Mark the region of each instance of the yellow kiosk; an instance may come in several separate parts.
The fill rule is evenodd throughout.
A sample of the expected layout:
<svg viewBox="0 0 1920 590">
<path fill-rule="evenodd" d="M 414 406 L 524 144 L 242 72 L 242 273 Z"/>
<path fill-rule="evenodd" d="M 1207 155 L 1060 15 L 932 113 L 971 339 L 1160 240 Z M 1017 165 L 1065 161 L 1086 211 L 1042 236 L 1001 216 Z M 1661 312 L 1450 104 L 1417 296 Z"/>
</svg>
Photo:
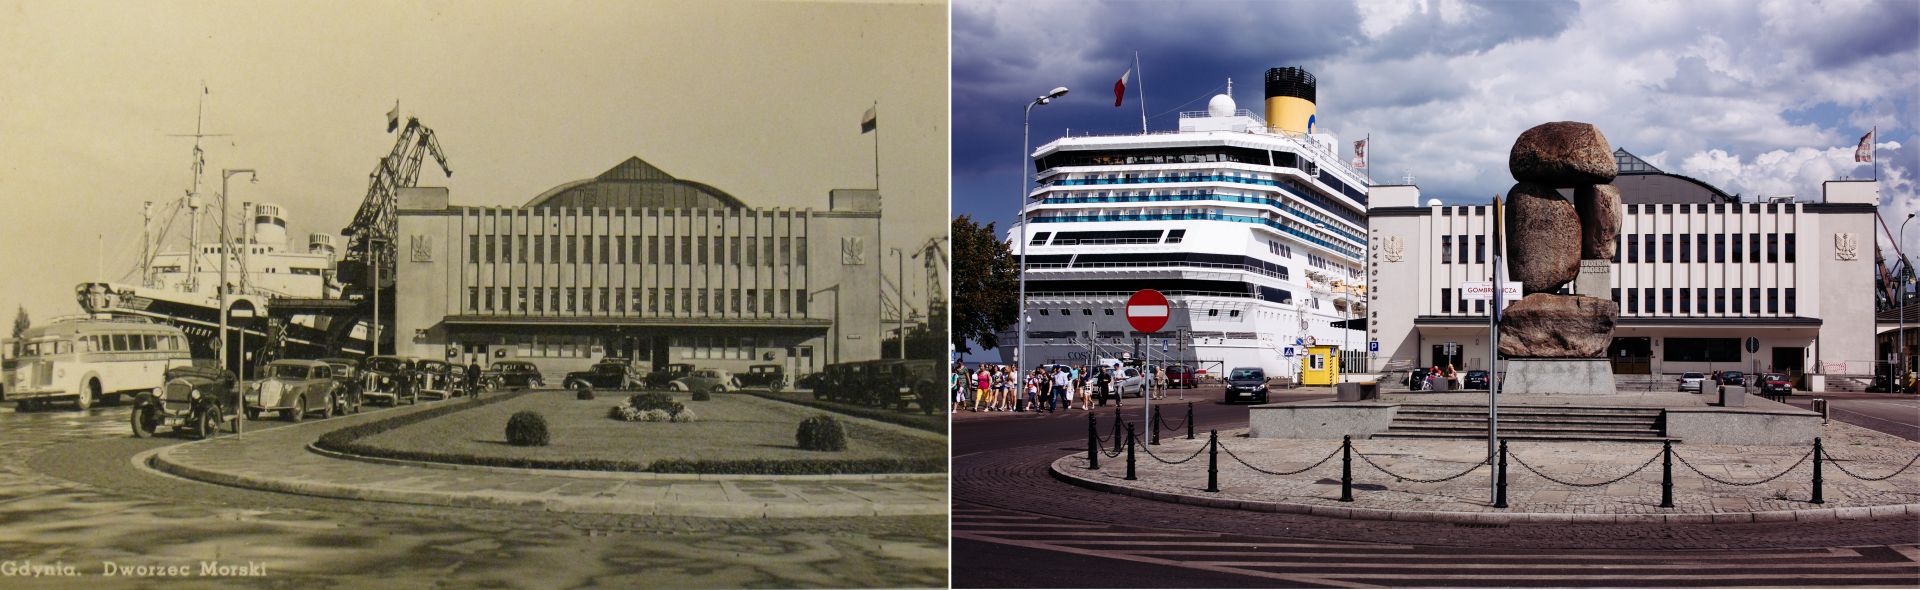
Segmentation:
<svg viewBox="0 0 1920 590">
<path fill-rule="evenodd" d="M 1338 346 L 1308 346 L 1306 356 L 1301 365 L 1301 385 L 1318 385 L 1329 386 L 1338 383 L 1340 369 L 1339 365 Z"/>
</svg>

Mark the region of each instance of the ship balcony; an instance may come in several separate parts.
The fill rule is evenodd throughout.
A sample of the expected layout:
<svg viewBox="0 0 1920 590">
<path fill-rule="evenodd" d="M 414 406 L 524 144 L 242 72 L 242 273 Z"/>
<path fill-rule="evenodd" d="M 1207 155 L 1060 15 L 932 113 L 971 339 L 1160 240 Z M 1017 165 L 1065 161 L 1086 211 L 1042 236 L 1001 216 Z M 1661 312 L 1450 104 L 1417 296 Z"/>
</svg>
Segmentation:
<svg viewBox="0 0 1920 590">
<path fill-rule="evenodd" d="M 1253 274 L 1280 280 L 1289 280 L 1287 275 L 1248 265 L 1179 261 L 1175 262 L 1086 262 L 1064 263 L 1030 263 L 1025 266 L 1030 273 L 1053 278 L 1108 278 L 1123 277 L 1160 278 L 1180 278 L 1235 281 L 1243 279 L 1242 274 Z"/>
</svg>

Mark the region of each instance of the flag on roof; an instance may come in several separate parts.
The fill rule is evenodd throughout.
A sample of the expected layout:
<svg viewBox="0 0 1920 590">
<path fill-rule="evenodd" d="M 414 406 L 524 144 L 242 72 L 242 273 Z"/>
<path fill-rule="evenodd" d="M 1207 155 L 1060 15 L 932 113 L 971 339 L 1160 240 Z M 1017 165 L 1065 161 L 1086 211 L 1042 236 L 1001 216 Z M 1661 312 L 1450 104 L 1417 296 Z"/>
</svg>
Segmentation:
<svg viewBox="0 0 1920 590">
<path fill-rule="evenodd" d="M 1122 106 L 1125 89 L 1131 73 L 1132 68 L 1128 68 L 1114 86 L 1114 91 L 1115 99 L 1114 106 L 1118 107 Z"/>
<path fill-rule="evenodd" d="M 1871 130 L 1861 138 L 1856 149 L 1856 162 L 1868 163 L 1873 162 L 1873 140 L 1874 130 Z"/>
<path fill-rule="evenodd" d="M 861 133 L 873 132 L 877 130 L 877 105 L 866 110 L 861 121 Z"/>
</svg>

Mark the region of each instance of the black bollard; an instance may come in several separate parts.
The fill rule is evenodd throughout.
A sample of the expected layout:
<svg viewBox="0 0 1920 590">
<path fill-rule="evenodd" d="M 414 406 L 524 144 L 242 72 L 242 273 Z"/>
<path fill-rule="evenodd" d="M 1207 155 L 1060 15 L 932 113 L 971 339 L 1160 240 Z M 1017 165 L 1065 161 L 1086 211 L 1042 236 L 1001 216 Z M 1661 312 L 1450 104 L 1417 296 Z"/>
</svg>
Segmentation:
<svg viewBox="0 0 1920 590">
<path fill-rule="evenodd" d="M 1186 422 L 1187 432 L 1187 439 L 1192 441 L 1195 437 L 1195 428 L 1193 416 L 1193 402 L 1188 402 L 1187 407 Z"/>
<path fill-rule="evenodd" d="M 1218 492 L 1217 475 L 1217 454 L 1218 448 L 1217 431 L 1210 431 L 1209 450 L 1208 485 L 1205 491 L 1210 492 Z"/>
<path fill-rule="evenodd" d="M 1136 480 L 1135 463 L 1135 444 L 1134 440 L 1135 436 L 1132 424 L 1128 424 L 1127 431 L 1127 443 L 1126 447 L 1127 457 L 1127 470 L 1125 480 Z"/>
<path fill-rule="evenodd" d="M 1810 503 L 1815 504 L 1824 504 L 1823 494 L 1822 461 L 1823 450 L 1821 438 L 1816 436 L 1813 453 L 1813 488 Z"/>
<path fill-rule="evenodd" d="M 1118 408 L 1116 408 L 1113 427 L 1114 446 L 1113 453 L 1120 453 L 1123 442 L 1120 438 L 1123 422 Z"/>
<path fill-rule="evenodd" d="M 1673 497 L 1672 456 L 1671 441 L 1663 441 L 1663 465 L 1662 498 L 1660 507 L 1667 508 L 1674 508 Z"/>
<path fill-rule="evenodd" d="M 1150 421 L 1150 433 L 1148 445 L 1159 445 L 1159 434 L 1162 427 L 1161 414 L 1159 408 L 1154 408 Z"/>
<path fill-rule="evenodd" d="M 1500 440 L 1496 485 L 1496 494 L 1494 508 L 1508 508 L 1507 495 L 1507 440 Z"/>
<path fill-rule="evenodd" d="M 1352 502 L 1351 451 L 1351 442 L 1350 435 L 1343 436 L 1342 459 L 1342 473 L 1341 484 L 1342 488 L 1340 502 Z"/>
<path fill-rule="evenodd" d="M 1090 470 L 1099 470 L 1099 465 L 1098 460 L 1100 452 L 1097 431 L 1097 423 L 1096 419 L 1093 415 L 1089 414 L 1088 435 L 1088 458 Z"/>
</svg>

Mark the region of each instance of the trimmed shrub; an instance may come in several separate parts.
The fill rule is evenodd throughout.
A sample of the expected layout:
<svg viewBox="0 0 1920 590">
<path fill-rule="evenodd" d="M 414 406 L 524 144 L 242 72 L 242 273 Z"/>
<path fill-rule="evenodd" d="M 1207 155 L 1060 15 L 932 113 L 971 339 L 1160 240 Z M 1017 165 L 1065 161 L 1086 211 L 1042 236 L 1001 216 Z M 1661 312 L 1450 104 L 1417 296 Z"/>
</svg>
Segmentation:
<svg viewBox="0 0 1920 590">
<path fill-rule="evenodd" d="M 672 416 L 670 421 L 674 423 L 688 423 L 696 421 L 697 417 L 691 409 L 686 409 Z"/>
<path fill-rule="evenodd" d="M 643 411 L 657 409 L 665 411 L 669 414 L 676 414 L 684 409 L 684 405 L 674 399 L 670 394 L 662 392 L 644 392 L 632 396 L 627 400 L 627 404 L 637 410 Z"/>
<path fill-rule="evenodd" d="M 651 409 L 640 412 L 639 421 L 650 422 L 670 422 L 673 416 L 666 411 L 661 409 Z"/>
<path fill-rule="evenodd" d="M 710 401 L 713 395 L 708 391 L 702 390 L 693 392 L 691 396 L 692 401 Z"/>
<path fill-rule="evenodd" d="M 506 430 L 507 441 L 514 446 L 547 446 L 549 442 L 549 432 L 547 423 L 543 416 L 536 412 L 530 411 L 522 411 L 516 413 L 509 419 Z"/>
<path fill-rule="evenodd" d="M 593 400 L 596 398 L 594 390 L 590 387 L 582 387 L 577 389 L 576 390 L 576 400 L 588 401 Z"/>
<path fill-rule="evenodd" d="M 800 423 L 796 435 L 798 445 L 801 449 L 819 451 L 844 451 L 846 447 L 846 429 L 834 416 L 821 414 L 806 419 Z"/>
</svg>

